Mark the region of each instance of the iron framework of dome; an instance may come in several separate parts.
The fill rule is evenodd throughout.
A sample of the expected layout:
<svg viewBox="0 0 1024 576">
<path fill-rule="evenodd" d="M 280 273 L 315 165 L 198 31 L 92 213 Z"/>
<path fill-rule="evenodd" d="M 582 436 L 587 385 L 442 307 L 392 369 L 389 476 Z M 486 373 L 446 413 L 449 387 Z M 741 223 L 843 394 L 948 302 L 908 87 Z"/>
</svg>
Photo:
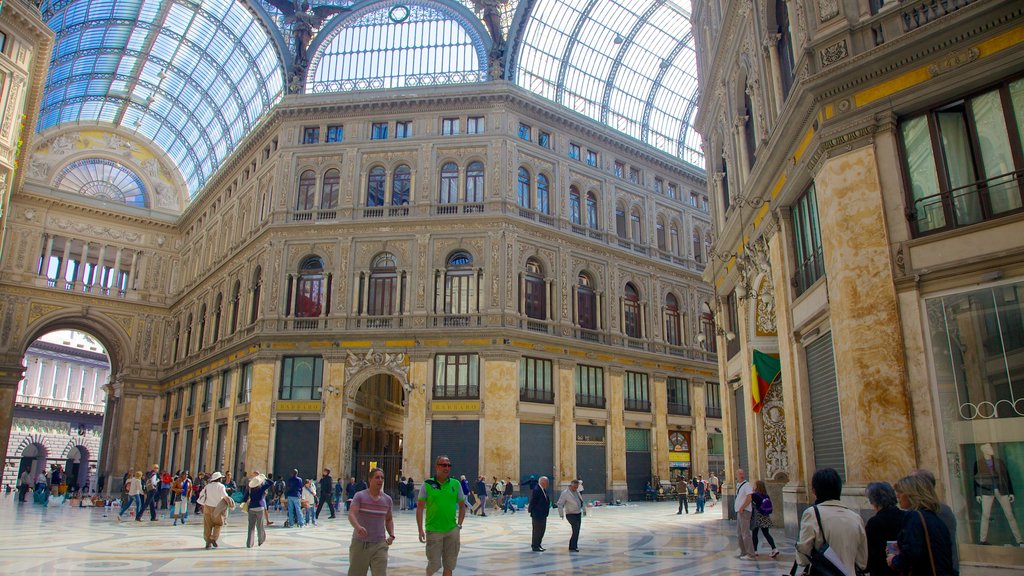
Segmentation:
<svg viewBox="0 0 1024 576">
<path fill-rule="evenodd" d="M 152 142 L 176 164 L 193 197 L 265 114 L 289 91 L 314 93 L 507 80 L 703 169 L 700 137 L 690 124 L 696 113 L 697 91 L 696 64 L 688 0 L 414 0 L 404 3 L 376 0 L 313 0 L 305 11 L 286 0 L 57 0 L 41 3 L 43 18 L 56 34 L 37 131 L 83 123 L 108 123 Z M 413 62 L 412 55 L 432 54 L 429 65 Z"/>
</svg>

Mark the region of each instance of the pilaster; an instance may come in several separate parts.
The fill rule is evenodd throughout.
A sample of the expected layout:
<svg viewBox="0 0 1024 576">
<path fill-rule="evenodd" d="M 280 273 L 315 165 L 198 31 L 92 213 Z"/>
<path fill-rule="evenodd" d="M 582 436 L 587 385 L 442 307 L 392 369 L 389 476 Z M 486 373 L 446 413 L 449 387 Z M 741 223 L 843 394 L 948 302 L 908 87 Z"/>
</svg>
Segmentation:
<svg viewBox="0 0 1024 576">
<path fill-rule="evenodd" d="M 271 470 L 270 448 L 273 443 L 274 426 L 272 424 L 272 408 L 276 390 L 274 384 L 276 368 L 276 360 L 269 358 L 260 358 L 253 363 L 252 385 L 249 405 L 246 461 L 243 466 L 235 465 L 247 470 L 253 469 L 266 470 Z"/>
<path fill-rule="evenodd" d="M 609 376 L 606 391 L 608 402 L 609 421 L 607 433 L 610 463 L 609 488 L 613 497 L 618 500 L 626 501 L 628 493 L 626 478 L 625 427 L 624 422 L 624 369 L 617 367 L 613 367 L 608 370 Z"/>
<path fill-rule="evenodd" d="M 405 476 L 413 476 L 417 483 L 432 474 L 432 467 L 429 462 L 431 430 L 427 427 L 427 410 L 429 394 L 431 367 L 431 355 L 421 352 L 414 352 L 409 354 L 410 361 L 409 380 L 413 388 L 406 398 L 406 415 L 403 433 L 402 455 L 403 459 L 402 469 Z M 343 445 L 348 445 L 348 438 L 341 438 Z"/>
<path fill-rule="evenodd" d="M 690 395 L 691 412 L 694 424 L 691 436 L 691 475 L 700 470 L 708 470 L 709 466 L 708 447 L 708 428 L 706 416 L 706 395 L 705 380 L 700 378 L 691 379 Z"/>
<path fill-rule="evenodd" d="M 519 459 L 520 447 L 519 442 L 518 389 L 518 355 L 501 352 L 482 354 L 481 396 L 482 406 L 480 425 L 480 439 L 481 449 L 479 470 L 484 471 L 491 475 L 519 477 Z"/>
<path fill-rule="evenodd" d="M 6 456 L 8 447 L 13 420 L 13 415 L 18 387 L 25 369 L 21 365 L 20 359 L 0 365 L 0 448 Z"/>
<path fill-rule="evenodd" d="M 343 423 L 348 395 L 343 393 L 346 388 L 345 357 L 339 354 L 324 354 L 324 372 L 322 392 L 322 410 L 320 430 L 320 469 L 329 467 L 337 478 L 341 478 L 348 474 L 348 468 L 342 457 L 344 428 Z"/>
<path fill-rule="evenodd" d="M 575 411 L 575 383 L 574 374 L 577 363 L 563 359 L 557 363 L 555 376 L 556 432 L 558 434 L 556 466 L 558 471 L 557 486 L 567 485 L 572 479 L 578 477 L 578 473 L 576 469 L 576 434 Z"/>
<path fill-rule="evenodd" d="M 651 429 L 654 437 L 651 444 L 653 473 L 662 479 L 669 480 L 670 474 L 668 455 L 669 451 L 668 440 L 668 430 L 667 417 L 668 413 L 667 388 L 667 375 L 659 373 L 653 374 L 652 407 L 653 420 Z"/>
</svg>

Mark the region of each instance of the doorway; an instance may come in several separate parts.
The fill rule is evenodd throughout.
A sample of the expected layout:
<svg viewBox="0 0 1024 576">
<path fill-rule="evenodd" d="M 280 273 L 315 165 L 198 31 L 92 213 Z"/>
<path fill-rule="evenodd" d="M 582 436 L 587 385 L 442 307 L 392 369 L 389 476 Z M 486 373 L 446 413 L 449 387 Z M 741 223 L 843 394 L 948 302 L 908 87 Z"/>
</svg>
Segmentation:
<svg viewBox="0 0 1024 576">
<path fill-rule="evenodd" d="M 402 450 L 405 413 L 405 392 L 399 380 L 390 374 L 376 374 L 367 379 L 356 392 L 353 403 L 351 439 L 351 459 L 343 475 L 339 473 L 338 482 L 347 482 L 348 477 L 355 477 L 358 481 L 366 479 L 372 467 L 381 468 L 385 474 L 384 490 L 397 501 L 399 495 L 397 486 L 402 476 Z"/>
</svg>

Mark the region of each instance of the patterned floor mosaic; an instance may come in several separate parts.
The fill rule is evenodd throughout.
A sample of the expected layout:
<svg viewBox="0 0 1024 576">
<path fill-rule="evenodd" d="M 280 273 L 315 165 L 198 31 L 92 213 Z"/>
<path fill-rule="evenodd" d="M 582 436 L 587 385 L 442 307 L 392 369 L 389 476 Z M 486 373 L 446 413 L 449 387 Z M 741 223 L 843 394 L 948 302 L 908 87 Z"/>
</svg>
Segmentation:
<svg viewBox="0 0 1024 576">
<path fill-rule="evenodd" d="M 246 549 L 244 516 L 236 511 L 223 531 L 218 549 L 204 550 L 201 520 L 173 527 L 164 510 L 158 522 L 117 522 L 112 511 L 64 506 L 46 508 L 3 495 L 0 499 L 0 575 L 15 575 L 144 575 L 216 574 L 220 576 L 272 574 L 305 575 L 344 575 L 348 567 L 348 546 L 352 530 L 343 514 L 330 521 L 325 510 L 316 528 L 282 529 L 283 514 L 274 512 L 264 547 Z M 793 559 L 793 542 L 779 534 L 774 535 L 782 553 L 778 559 L 767 559 L 768 546 L 761 544 L 762 559 L 753 562 L 738 560 L 734 523 L 721 519 L 719 507 L 700 515 L 677 515 L 674 503 L 641 503 L 632 506 L 596 508 L 584 519 L 579 554 L 568 553 L 569 525 L 554 514 L 549 521 L 543 554 L 530 551 L 530 518 L 523 512 L 512 514 L 491 513 L 486 517 L 466 517 L 457 575 L 604 575 L 608 576 L 758 574 L 780 575 L 788 571 Z M 389 576 L 425 574 L 424 546 L 418 542 L 414 512 L 396 513 L 397 540 L 390 551 Z"/>
</svg>

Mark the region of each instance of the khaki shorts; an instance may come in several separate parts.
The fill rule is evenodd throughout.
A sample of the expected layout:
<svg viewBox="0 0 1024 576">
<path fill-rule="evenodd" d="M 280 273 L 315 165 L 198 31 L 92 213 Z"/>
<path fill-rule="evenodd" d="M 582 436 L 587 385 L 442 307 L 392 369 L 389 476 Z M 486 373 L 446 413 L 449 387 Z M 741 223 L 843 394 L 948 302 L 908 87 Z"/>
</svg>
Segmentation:
<svg viewBox="0 0 1024 576">
<path fill-rule="evenodd" d="M 460 548 L 460 529 L 456 528 L 447 532 L 426 532 L 426 555 L 428 560 L 427 573 L 432 574 L 443 567 L 446 571 L 455 569 Z"/>
<path fill-rule="evenodd" d="M 385 542 L 366 543 L 353 539 L 350 545 L 350 559 L 349 576 L 365 576 L 369 569 L 373 576 L 386 576 L 387 570 L 389 545 Z"/>
</svg>

